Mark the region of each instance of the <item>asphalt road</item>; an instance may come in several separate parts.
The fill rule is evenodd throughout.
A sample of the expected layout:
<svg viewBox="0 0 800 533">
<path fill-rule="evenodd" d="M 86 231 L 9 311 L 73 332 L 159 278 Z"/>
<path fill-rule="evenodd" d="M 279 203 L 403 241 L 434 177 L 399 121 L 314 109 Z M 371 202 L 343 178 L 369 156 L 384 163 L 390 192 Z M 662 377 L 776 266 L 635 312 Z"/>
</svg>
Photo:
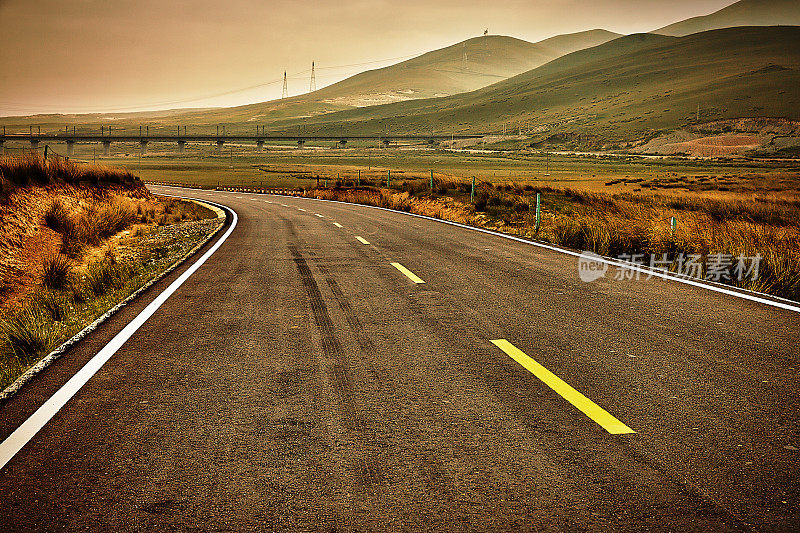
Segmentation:
<svg viewBox="0 0 800 533">
<path fill-rule="evenodd" d="M 790 531 L 800 529 L 800 395 L 798 391 L 800 313 L 664 280 L 580 282 L 575 258 L 514 241 L 391 212 L 311 200 L 236 193 L 190 191 L 183 193 L 225 204 L 238 212 L 239 223 L 227 240 L 0 471 L 0 523 L 3 530 L 293 530 Z M 0 408 L 0 440 L 4 439 L 182 272 L 184 266 L 97 330 Z M 554 389 L 492 342 L 503 339 L 564 381 Z M 632 432 L 615 434 L 564 398 L 557 390 L 582 392 L 578 405 L 593 405 Z"/>
</svg>

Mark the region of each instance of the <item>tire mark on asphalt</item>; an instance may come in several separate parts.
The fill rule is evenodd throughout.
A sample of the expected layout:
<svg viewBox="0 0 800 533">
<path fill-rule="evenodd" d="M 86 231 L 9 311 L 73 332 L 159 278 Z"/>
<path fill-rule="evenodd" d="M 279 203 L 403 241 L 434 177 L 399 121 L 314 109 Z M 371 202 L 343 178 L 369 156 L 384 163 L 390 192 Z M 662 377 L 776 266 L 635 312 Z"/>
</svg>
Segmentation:
<svg viewBox="0 0 800 533">
<path fill-rule="evenodd" d="M 363 355 L 368 362 L 370 372 L 374 379 L 378 374 L 370 359 L 375 350 L 372 340 L 364 334 L 362 325 L 345 295 L 334 278 L 330 276 L 329 270 L 317 261 L 317 267 L 325 276 L 328 285 L 347 321 Z M 359 459 L 359 475 L 363 484 L 373 492 L 385 482 L 385 477 L 381 463 L 381 458 L 375 456 L 364 449 L 363 453 L 364 457 Z M 359 425 L 362 432 L 369 442 L 379 444 L 377 433 L 363 421 L 359 418 Z"/>
<path fill-rule="evenodd" d="M 333 360 L 332 371 L 334 388 L 342 401 L 343 419 L 345 426 L 352 429 L 353 399 L 352 385 L 349 374 L 349 365 L 340 343 L 335 334 L 335 329 L 317 284 L 305 259 L 294 244 L 290 244 L 289 248 L 309 299 L 315 324 L 320 334 L 323 354 Z"/>
<path fill-rule="evenodd" d="M 289 247 L 310 300 L 315 323 L 320 331 L 323 354 L 333 360 L 332 373 L 334 389 L 341 399 L 342 421 L 344 428 L 354 435 L 367 436 L 371 441 L 375 441 L 375 435 L 363 418 L 360 410 L 355 408 L 354 395 L 348 360 L 339 341 L 336 337 L 334 326 L 318 286 L 305 259 L 296 246 L 290 243 Z M 375 496 L 378 487 L 384 483 L 385 477 L 379 461 L 373 458 L 360 438 L 353 441 L 357 452 L 353 457 L 357 482 Z M 317 266 L 323 274 L 349 325 L 353 331 L 360 348 L 364 354 L 371 354 L 374 350 L 373 344 L 363 333 L 363 328 L 351 305 L 326 267 L 317 262 Z"/>
</svg>

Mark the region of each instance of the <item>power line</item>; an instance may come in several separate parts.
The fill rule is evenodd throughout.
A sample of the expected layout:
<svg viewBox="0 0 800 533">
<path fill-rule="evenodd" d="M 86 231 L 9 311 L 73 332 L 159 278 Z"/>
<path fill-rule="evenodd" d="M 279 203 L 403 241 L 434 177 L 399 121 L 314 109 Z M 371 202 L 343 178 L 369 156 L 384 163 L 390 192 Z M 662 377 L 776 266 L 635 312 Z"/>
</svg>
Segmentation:
<svg viewBox="0 0 800 533">
<path fill-rule="evenodd" d="M 284 78 L 279 78 L 249 86 L 206 95 L 166 101 L 141 103 L 137 105 L 123 106 L 110 106 L 87 108 L 81 107 L 81 111 L 70 111 L 62 105 L 56 104 L 49 105 L 45 104 L 30 104 L 5 102 L 1 105 L 6 108 L 24 110 L 32 107 L 50 109 L 55 112 L 88 114 L 93 112 L 100 113 L 104 112 L 108 113 L 130 111 L 149 110 L 153 107 L 157 107 L 190 103 L 203 101 L 262 88 L 280 83 Z M 387 58 L 365 62 L 335 65 L 324 67 L 315 67 L 315 70 L 332 70 L 370 65 L 419 57 L 423 52 L 409 55 Z M 311 70 L 305 69 L 287 77 L 293 79 L 308 74 Z M 31 114 L 39 114 L 42 112 L 35 112 Z"/>
</svg>

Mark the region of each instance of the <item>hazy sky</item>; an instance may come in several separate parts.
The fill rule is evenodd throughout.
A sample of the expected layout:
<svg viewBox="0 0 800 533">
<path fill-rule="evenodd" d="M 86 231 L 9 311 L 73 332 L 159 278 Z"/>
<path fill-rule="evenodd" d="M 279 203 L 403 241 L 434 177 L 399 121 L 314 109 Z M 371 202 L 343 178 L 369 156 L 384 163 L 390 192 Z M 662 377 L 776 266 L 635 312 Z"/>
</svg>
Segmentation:
<svg viewBox="0 0 800 533">
<path fill-rule="evenodd" d="M 316 61 L 318 88 L 366 69 L 375 68 L 481 34 L 483 30 L 533 41 L 564 33 L 600 28 L 623 33 L 648 31 L 691 16 L 709 14 L 734 0 L 445 0 L 357 0 L 353 1 L 243 0 L 0 0 L 0 115 L 58 112 L 100 112 L 242 104 L 281 97 L 283 70 L 289 73 L 289 90 L 292 95 L 308 91 L 311 60 Z"/>
</svg>

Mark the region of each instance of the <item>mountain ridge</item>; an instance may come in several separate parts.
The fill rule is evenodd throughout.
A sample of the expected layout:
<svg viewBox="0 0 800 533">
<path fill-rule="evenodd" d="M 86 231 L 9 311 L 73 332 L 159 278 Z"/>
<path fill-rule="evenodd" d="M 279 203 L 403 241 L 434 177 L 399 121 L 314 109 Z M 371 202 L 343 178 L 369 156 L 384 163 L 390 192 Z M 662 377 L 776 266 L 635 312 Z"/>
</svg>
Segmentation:
<svg viewBox="0 0 800 533">
<path fill-rule="evenodd" d="M 664 35 L 683 36 L 710 30 L 741 26 L 767 26 L 800 25 L 800 4 L 795 0 L 741 0 L 708 15 L 689 18 L 660 28 L 651 32 Z"/>
<path fill-rule="evenodd" d="M 713 30 L 684 37 L 643 34 L 626 36 L 595 47 L 568 54 L 538 68 L 475 91 L 436 100 L 423 100 L 336 113 L 308 123 L 309 131 L 324 130 L 328 122 L 344 123 L 344 128 L 373 133 L 384 131 L 420 133 L 436 124 L 439 130 L 461 133 L 501 131 L 503 123 L 524 124 L 552 132 L 565 131 L 616 138 L 630 137 L 657 130 L 681 127 L 695 122 L 698 105 L 704 121 L 750 117 L 800 118 L 800 27 L 766 27 L 743 27 Z"/>
</svg>

